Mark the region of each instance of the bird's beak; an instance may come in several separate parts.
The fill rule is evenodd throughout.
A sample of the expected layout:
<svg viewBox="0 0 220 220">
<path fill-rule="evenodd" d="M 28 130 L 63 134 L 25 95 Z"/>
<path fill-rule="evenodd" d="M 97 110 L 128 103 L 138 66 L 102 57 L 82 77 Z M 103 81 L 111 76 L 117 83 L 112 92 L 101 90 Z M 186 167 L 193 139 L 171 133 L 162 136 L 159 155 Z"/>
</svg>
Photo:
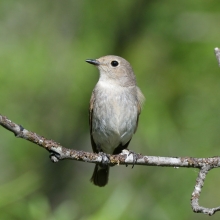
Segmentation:
<svg viewBox="0 0 220 220">
<path fill-rule="evenodd" d="M 100 64 L 99 61 L 92 59 L 87 59 L 86 62 L 87 62 L 94 65 L 98 66 Z"/>
</svg>

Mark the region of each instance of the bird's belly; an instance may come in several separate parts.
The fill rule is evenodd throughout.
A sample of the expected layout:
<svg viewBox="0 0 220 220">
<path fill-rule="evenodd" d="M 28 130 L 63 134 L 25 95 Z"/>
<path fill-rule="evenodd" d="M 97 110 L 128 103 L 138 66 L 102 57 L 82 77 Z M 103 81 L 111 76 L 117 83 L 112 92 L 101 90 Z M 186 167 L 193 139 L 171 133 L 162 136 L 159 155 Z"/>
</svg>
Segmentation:
<svg viewBox="0 0 220 220">
<path fill-rule="evenodd" d="M 105 100 L 100 102 L 94 106 L 93 111 L 92 128 L 92 132 L 93 138 L 97 146 L 103 150 L 103 152 L 107 153 L 112 154 L 115 148 L 117 148 L 120 144 L 125 145 L 132 137 L 136 128 L 137 118 L 137 109 L 135 103 L 130 100 L 120 102 L 120 97 L 115 96 L 114 100 Z"/>
</svg>

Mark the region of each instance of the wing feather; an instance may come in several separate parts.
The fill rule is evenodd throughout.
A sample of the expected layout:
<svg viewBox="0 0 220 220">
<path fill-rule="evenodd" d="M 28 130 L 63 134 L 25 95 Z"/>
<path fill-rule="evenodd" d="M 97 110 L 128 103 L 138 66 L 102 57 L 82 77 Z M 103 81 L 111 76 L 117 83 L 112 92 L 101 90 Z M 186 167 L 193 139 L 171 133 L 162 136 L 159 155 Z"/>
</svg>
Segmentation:
<svg viewBox="0 0 220 220">
<path fill-rule="evenodd" d="M 136 132 L 138 125 L 139 120 L 139 116 L 141 112 L 143 103 L 144 103 L 145 99 L 145 98 L 140 89 L 139 88 L 138 86 L 137 88 L 137 110 L 138 108 L 137 120 L 136 127 L 134 133 Z"/>
<path fill-rule="evenodd" d="M 94 153 L 99 153 L 98 149 L 94 141 L 92 133 L 92 122 L 93 112 L 93 108 L 95 100 L 94 92 L 93 90 L 92 95 L 90 100 L 89 113 L 89 117 L 90 133 L 90 137 L 91 143 L 93 150 Z"/>
</svg>

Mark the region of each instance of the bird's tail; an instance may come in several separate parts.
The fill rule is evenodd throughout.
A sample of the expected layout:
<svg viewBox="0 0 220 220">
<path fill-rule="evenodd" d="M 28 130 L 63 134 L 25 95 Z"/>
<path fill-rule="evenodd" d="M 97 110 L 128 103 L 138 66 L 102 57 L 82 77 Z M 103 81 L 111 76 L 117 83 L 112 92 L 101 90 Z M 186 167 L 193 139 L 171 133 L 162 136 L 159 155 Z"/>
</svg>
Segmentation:
<svg viewBox="0 0 220 220">
<path fill-rule="evenodd" d="M 90 180 L 94 183 L 94 185 L 100 186 L 101 187 L 105 186 L 108 182 L 109 170 L 109 166 L 101 166 L 97 164 L 96 164 L 93 174 Z"/>
</svg>

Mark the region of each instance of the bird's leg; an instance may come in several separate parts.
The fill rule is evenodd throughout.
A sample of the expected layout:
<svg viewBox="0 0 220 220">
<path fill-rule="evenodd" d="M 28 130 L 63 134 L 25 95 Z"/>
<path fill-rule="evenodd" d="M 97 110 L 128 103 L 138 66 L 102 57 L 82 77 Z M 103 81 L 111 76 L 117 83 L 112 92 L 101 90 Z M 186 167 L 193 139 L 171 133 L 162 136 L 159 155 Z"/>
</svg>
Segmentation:
<svg viewBox="0 0 220 220">
<path fill-rule="evenodd" d="M 98 165 L 103 168 L 104 168 L 108 166 L 109 166 L 110 160 L 109 156 L 107 156 L 109 155 L 105 153 L 101 151 L 100 150 L 99 154 L 102 158 L 102 160 L 100 164 Z"/>
<path fill-rule="evenodd" d="M 134 167 L 135 163 L 136 163 L 139 156 L 140 155 L 131 150 L 127 149 L 125 149 L 129 151 L 128 158 L 131 154 L 133 158 L 133 162 L 132 169 Z M 128 166 L 127 164 L 126 167 Z"/>
<path fill-rule="evenodd" d="M 49 150 L 50 154 L 50 156 L 49 156 L 52 162 L 57 162 L 61 159 L 61 155 L 58 153 L 52 150 Z"/>
</svg>

